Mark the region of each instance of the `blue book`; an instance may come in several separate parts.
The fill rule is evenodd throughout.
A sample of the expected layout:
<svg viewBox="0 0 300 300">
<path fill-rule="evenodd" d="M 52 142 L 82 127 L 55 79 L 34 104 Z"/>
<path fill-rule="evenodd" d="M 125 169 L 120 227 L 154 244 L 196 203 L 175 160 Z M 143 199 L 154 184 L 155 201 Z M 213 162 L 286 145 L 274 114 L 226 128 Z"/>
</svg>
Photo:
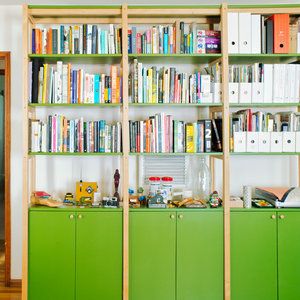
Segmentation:
<svg viewBox="0 0 300 300">
<path fill-rule="evenodd" d="M 168 54 L 168 37 L 169 39 L 168 32 L 168 28 L 166 27 L 164 28 L 163 47 L 163 52 L 164 54 Z"/>
<path fill-rule="evenodd" d="M 99 103 L 100 87 L 100 77 L 97 73 L 95 76 L 94 74 L 94 103 Z"/>
<path fill-rule="evenodd" d="M 105 127 L 106 123 L 105 120 L 101 120 L 100 123 L 100 128 L 99 133 L 100 139 L 99 137 L 100 143 L 99 153 L 100 152 L 105 152 Z"/>
<path fill-rule="evenodd" d="M 62 24 L 60 27 L 60 54 L 64 54 L 64 27 Z"/>
<path fill-rule="evenodd" d="M 32 29 L 32 54 L 35 54 L 36 52 L 36 48 L 35 33 L 35 29 Z"/>
<path fill-rule="evenodd" d="M 128 52 L 129 54 L 133 53 L 132 50 L 132 33 L 128 33 Z"/>
</svg>

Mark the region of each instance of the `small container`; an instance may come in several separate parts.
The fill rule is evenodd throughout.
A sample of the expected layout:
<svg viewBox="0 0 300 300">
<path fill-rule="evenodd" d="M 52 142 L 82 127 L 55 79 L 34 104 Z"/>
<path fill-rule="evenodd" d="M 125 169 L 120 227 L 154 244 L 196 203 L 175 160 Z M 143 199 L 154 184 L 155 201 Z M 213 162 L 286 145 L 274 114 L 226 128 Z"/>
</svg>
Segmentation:
<svg viewBox="0 0 300 300">
<path fill-rule="evenodd" d="M 156 195 L 158 190 L 160 189 L 160 185 L 161 185 L 160 181 L 161 181 L 160 177 L 149 177 L 149 186 L 150 184 L 149 191 L 149 196 L 152 197 Z"/>
<path fill-rule="evenodd" d="M 173 178 L 171 177 L 162 177 L 162 190 L 164 190 L 166 195 L 166 200 L 169 201 L 167 202 L 172 201 L 173 185 Z"/>
<path fill-rule="evenodd" d="M 243 194 L 244 208 L 251 208 L 252 206 L 252 187 L 250 186 L 243 186 Z"/>
</svg>

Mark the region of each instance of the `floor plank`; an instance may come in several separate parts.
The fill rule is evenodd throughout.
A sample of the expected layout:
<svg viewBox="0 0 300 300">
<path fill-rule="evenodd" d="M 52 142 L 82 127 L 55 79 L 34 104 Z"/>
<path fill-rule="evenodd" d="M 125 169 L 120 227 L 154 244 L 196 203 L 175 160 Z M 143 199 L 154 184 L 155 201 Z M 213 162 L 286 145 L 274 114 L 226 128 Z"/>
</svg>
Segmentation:
<svg viewBox="0 0 300 300">
<path fill-rule="evenodd" d="M 9 287 L 5 287 L 4 282 L 4 274 L 5 268 L 4 261 L 5 263 L 4 248 L 4 241 L 0 241 L 0 300 L 21 300 L 21 288 L 19 283 L 17 282 L 12 282 L 11 286 Z"/>
</svg>

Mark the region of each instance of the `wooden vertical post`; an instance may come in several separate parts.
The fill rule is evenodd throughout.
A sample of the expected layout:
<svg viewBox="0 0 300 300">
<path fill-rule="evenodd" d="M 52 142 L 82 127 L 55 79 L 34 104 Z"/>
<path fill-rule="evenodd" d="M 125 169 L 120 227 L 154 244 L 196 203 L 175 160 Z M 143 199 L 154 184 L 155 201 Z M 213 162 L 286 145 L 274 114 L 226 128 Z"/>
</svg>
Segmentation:
<svg viewBox="0 0 300 300">
<path fill-rule="evenodd" d="M 122 117 L 122 126 L 123 148 L 123 156 L 122 160 L 123 172 L 123 227 L 123 300 L 128 300 L 129 294 L 129 203 L 128 198 L 129 176 L 129 145 L 128 110 L 128 77 L 129 73 L 128 62 L 128 7 L 125 3 L 122 7 L 122 61 L 123 83 L 123 94 Z"/>
<path fill-rule="evenodd" d="M 23 208 L 22 213 L 23 211 L 23 229 L 22 234 L 23 232 L 22 263 L 22 300 L 27 300 L 28 282 L 28 276 L 27 272 L 28 268 L 28 96 L 28 55 L 28 7 L 25 3 L 23 6 L 23 197 L 22 202 Z"/>
<path fill-rule="evenodd" d="M 222 108 L 223 116 L 223 200 L 224 222 L 224 300 L 230 300 L 230 175 L 229 164 L 230 160 L 229 145 L 230 126 L 229 119 L 230 115 L 229 110 L 228 87 L 228 27 L 228 8 L 226 3 L 223 3 L 221 9 L 221 27 L 222 49 L 222 86 L 223 104 Z"/>
</svg>

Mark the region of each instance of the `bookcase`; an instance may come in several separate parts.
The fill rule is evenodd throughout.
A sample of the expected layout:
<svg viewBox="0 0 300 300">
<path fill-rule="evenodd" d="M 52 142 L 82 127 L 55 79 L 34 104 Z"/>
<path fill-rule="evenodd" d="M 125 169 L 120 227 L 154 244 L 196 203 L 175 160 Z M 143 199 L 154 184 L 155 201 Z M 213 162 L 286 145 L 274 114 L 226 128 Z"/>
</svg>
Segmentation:
<svg viewBox="0 0 300 300">
<path fill-rule="evenodd" d="M 122 229 L 123 237 L 123 299 L 129 299 L 129 276 L 130 272 L 129 257 L 129 229 L 130 215 L 128 191 L 130 184 L 130 179 L 135 172 L 136 159 L 140 156 L 154 155 L 161 156 L 172 155 L 168 153 L 130 153 L 129 121 L 136 115 L 143 116 L 149 115 L 148 110 L 152 111 L 169 110 L 177 116 L 184 110 L 192 116 L 199 116 L 204 111 L 210 118 L 216 113 L 222 113 L 223 122 L 222 131 L 222 152 L 200 153 L 183 153 L 179 155 L 194 156 L 204 156 L 208 159 L 212 174 L 212 189 L 215 185 L 215 170 L 216 160 L 220 160 L 222 167 L 222 191 L 223 237 L 221 242 L 223 243 L 224 299 L 230 300 L 230 159 L 230 155 L 299 155 L 295 152 L 277 153 L 244 152 L 236 153 L 230 153 L 230 110 L 241 107 L 261 107 L 277 109 L 279 107 L 298 107 L 299 103 L 241 103 L 229 104 L 229 64 L 248 64 L 256 62 L 284 62 L 288 63 L 300 60 L 300 54 L 228 54 L 228 13 L 237 12 L 247 12 L 267 15 L 277 13 L 289 13 L 295 15 L 300 14 L 300 6 L 290 5 L 257 6 L 253 5 L 242 6 L 225 4 L 212 6 L 129 6 L 125 4 L 121 6 L 32 6 L 23 5 L 23 39 L 24 109 L 23 134 L 24 140 L 23 181 L 23 270 L 22 299 L 27 299 L 28 287 L 28 255 L 29 201 L 31 192 L 35 191 L 37 187 L 41 188 L 39 179 L 42 165 L 46 169 L 52 165 L 51 160 L 55 157 L 69 158 L 73 159 L 72 164 L 81 164 L 80 168 L 74 170 L 84 169 L 85 159 L 89 160 L 91 155 L 96 160 L 115 160 L 113 165 L 121 170 L 121 189 L 123 225 Z M 54 63 L 59 60 L 76 64 L 101 65 L 120 64 L 122 71 L 122 103 L 70 104 L 28 103 L 29 90 L 28 62 L 34 58 L 42 58 L 45 62 Z M 221 83 L 222 99 L 221 103 L 197 103 L 193 104 L 157 103 L 129 103 L 129 82 L 130 66 L 135 59 L 147 65 L 165 65 L 179 64 L 184 66 L 221 63 Z M 35 119 L 39 114 L 43 115 L 48 109 L 56 112 L 66 110 L 70 116 L 98 114 L 114 119 L 118 118 L 122 125 L 122 153 L 66 153 L 40 152 L 32 153 L 28 152 L 29 119 Z M 137 26 L 160 24 L 172 24 L 181 20 L 187 23 L 207 24 L 209 29 L 213 28 L 214 24 L 218 24 L 221 32 L 221 54 L 128 54 L 128 30 L 133 23 Z M 118 24 L 122 29 L 122 54 L 31 54 L 31 30 L 38 24 L 103 24 Z M 173 218 L 176 214 L 176 210 L 168 210 Z M 41 157 L 45 160 L 41 163 L 37 160 Z M 79 216 L 81 212 L 73 210 L 75 214 Z M 144 215 L 148 209 L 142 209 Z M 177 209 L 179 220 L 181 215 Z M 102 172 L 108 171 L 103 167 Z"/>
</svg>

